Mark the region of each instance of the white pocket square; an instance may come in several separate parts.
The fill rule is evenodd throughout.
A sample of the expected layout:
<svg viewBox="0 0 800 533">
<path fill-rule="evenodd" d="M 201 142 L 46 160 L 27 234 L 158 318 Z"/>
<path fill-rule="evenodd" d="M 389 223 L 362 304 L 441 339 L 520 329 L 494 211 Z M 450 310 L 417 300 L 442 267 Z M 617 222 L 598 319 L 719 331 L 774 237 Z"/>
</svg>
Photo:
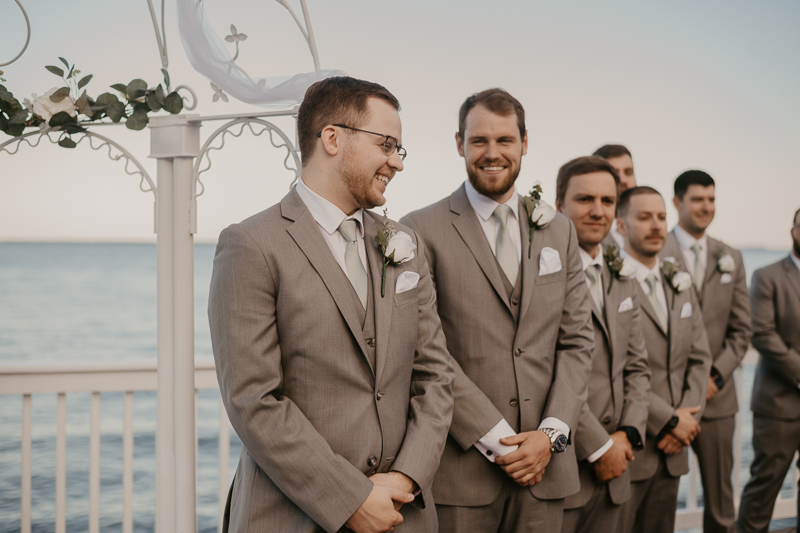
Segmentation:
<svg viewBox="0 0 800 533">
<path fill-rule="evenodd" d="M 419 279 L 419 274 L 415 272 L 411 271 L 405 271 L 400 274 L 397 279 L 396 283 L 395 294 L 399 294 L 410 290 L 417 287 Z"/>
<path fill-rule="evenodd" d="M 562 269 L 562 265 L 559 254 L 555 249 L 548 247 L 544 247 L 540 253 L 539 270 L 539 275 L 541 276 L 554 273 L 559 271 Z"/>
<path fill-rule="evenodd" d="M 720 279 L 720 283 L 723 284 L 732 283 L 733 279 L 732 275 L 728 273 L 723 273 Z"/>
<path fill-rule="evenodd" d="M 632 310 L 633 309 L 632 298 L 630 297 L 626 297 L 620 304 L 618 310 L 619 313 Z"/>
<path fill-rule="evenodd" d="M 685 302 L 681 309 L 680 318 L 685 318 L 692 317 L 693 313 L 692 310 L 692 306 L 690 302 Z"/>
</svg>

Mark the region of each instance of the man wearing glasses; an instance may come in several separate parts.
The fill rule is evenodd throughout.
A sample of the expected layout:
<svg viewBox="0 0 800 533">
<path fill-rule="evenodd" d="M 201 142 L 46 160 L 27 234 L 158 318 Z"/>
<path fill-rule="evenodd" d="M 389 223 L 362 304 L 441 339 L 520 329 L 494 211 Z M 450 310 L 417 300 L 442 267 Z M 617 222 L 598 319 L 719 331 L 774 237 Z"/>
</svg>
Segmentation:
<svg viewBox="0 0 800 533">
<path fill-rule="evenodd" d="M 466 163 L 467 181 L 447 198 L 407 216 L 403 221 L 422 235 L 437 294 L 438 308 L 455 369 L 453 422 L 433 488 L 441 532 L 501 532 L 560 531 L 565 497 L 579 490 L 578 468 L 573 447 L 567 445 L 585 401 L 594 339 L 591 321 L 591 302 L 584 276 L 575 229 L 569 220 L 548 206 L 539 205 L 547 213 L 534 216 L 538 227 L 532 230 L 529 202 L 517 194 L 514 186 L 527 145 L 524 111 L 519 101 L 502 89 L 490 89 L 468 97 L 460 109 L 456 146 Z"/>
<path fill-rule="evenodd" d="M 452 416 L 452 369 L 435 303 L 435 295 L 424 252 L 414 231 L 365 210 L 385 204 L 384 192 L 395 174 L 404 168 L 399 102 L 381 85 L 346 77 L 334 77 L 311 85 L 298 112 L 298 132 L 303 164 L 301 181 L 280 203 L 222 232 L 215 256 L 209 301 L 212 342 L 223 401 L 243 448 L 226 509 L 225 527 L 230 531 L 335 532 L 345 527 L 357 532 L 393 531 L 436 532 L 437 522 L 431 489 Z M 384 250 L 375 245 L 379 231 L 392 237 Z"/>
</svg>

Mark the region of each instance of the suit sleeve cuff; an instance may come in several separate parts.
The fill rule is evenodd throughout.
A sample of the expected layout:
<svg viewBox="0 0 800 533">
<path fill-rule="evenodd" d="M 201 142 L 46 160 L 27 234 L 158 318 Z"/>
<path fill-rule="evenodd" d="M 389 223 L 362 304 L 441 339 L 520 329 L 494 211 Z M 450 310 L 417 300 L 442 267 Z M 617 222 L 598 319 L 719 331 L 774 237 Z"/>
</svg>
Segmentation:
<svg viewBox="0 0 800 533">
<path fill-rule="evenodd" d="M 541 421 L 538 429 L 550 428 L 558 430 L 562 433 L 569 439 L 570 435 L 570 427 L 565 423 L 559 419 L 554 417 L 547 417 Z"/>
<path fill-rule="evenodd" d="M 504 418 L 488 432 L 474 444 L 475 448 L 483 454 L 490 462 L 494 463 L 497 456 L 501 456 L 516 450 L 519 446 L 506 446 L 500 443 L 500 439 L 516 435 L 516 433 Z"/>
<path fill-rule="evenodd" d="M 590 463 L 593 463 L 599 459 L 603 455 L 613 446 L 613 440 L 609 439 L 603 446 L 589 456 L 586 460 Z"/>
</svg>

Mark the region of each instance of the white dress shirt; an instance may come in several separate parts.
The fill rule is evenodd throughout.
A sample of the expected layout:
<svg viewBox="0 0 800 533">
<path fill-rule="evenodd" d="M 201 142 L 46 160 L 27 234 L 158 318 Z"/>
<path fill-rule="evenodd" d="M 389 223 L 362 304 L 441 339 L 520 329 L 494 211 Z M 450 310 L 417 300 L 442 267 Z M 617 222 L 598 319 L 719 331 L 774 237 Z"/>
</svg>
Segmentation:
<svg viewBox="0 0 800 533">
<path fill-rule="evenodd" d="M 708 272 L 707 258 L 708 248 L 708 237 L 705 233 L 700 239 L 696 239 L 680 226 L 676 225 L 673 231 L 683 255 L 685 266 L 697 286 L 695 271 L 695 253 L 692 249 L 692 245 L 699 244 L 701 253 L 700 262 L 703 267 L 704 272 Z"/>
<path fill-rule="evenodd" d="M 660 269 L 660 263 L 657 261 L 654 267 L 650 269 L 632 257 L 623 250 L 621 255 L 630 259 L 637 269 L 635 276 L 646 295 L 651 291 L 646 281 L 647 277 L 651 274 L 654 274 L 656 278 L 656 295 L 657 299 L 661 305 L 667 319 L 669 319 L 669 310 L 667 304 L 665 292 L 661 281 L 662 277 Z"/>
<path fill-rule="evenodd" d="M 796 267 L 800 270 L 800 258 L 798 258 L 795 254 L 793 250 L 790 254 L 790 256 Z"/>
<path fill-rule="evenodd" d="M 493 215 L 494 211 L 500 204 L 494 200 L 479 193 L 470 182 L 466 180 L 465 185 L 467 198 L 476 214 L 493 254 L 496 254 L 496 245 L 497 235 L 500 228 L 500 223 Z M 521 257 L 520 227 L 519 216 L 519 200 L 517 194 L 513 194 L 510 199 L 502 204 L 510 207 L 510 212 L 507 221 L 508 230 L 516 251 L 518 263 Z M 513 283 L 517 280 L 509 280 Z"/>
<path fill-rule="evenodd" d="M 494 211 L 500 203 L 478 192 L 469 181 L 465 181 L 465 190 L 469 202 L 475 212 L 493 253 L 495 253 L 497 234 L 501 225 L 493 215 Z M 495 463 L 495 457 L 504 455 L 516 450 L 519 446 L 504 446 L 498 440 L 517 434 L 504 418 L 473 445 L 489 460 Z M 507 225 L 510 236 L 515 246 L 518 262 L 522 254 L 522 248 L 520 238 L 520 226 L 519 199 L 517 194 L 513 194 L 509 200 L 503 203 L 511 208 L 507 221 Z M 565 422 L 553 417 L 547 417 L 541 421 L 539 428 L 555 428 L 569 438 L 570 428 Z"/>
<path fill-rule="evenodd" d="M 345 259 L 346 250 L 348 243 L 338 230 L 341 223 L 346 219 L 354 219 L 357 223 L 357 232 L 359 255 L 365 270 L 368 272 L 363 224 L 363 209 L 358 209 L 353 215 L 348 216 L 336 206 L 310 189 L 300 178 L 295 187 L 297 192 L 317 223 L 323 237 L 334 257 L 346 276 L 348 275 Z"/>
<path fill-rule="evenodd" d="M 602 271 L 603 259 L 603 255 L 599 246 L 595 256 L 593 259 L 583 248 L 579 248 L 579 252 L 583 263 L 583 267 L 584 273 L 588 268 L 592 268 L 596 265 L 601 267 L 600 271 Z M 587 460 L 589 463 L 593 463 L 608 451 L 613 445 L 613 440 L 609 438 L 607 442 L 597 450 L 588 456 Z M 600 291 L 601 302 L 604 301 L 605 291 Z M 587 285 L 591 290 L 591 284 L 587 276 L 586 281 Z"/>
</svg>

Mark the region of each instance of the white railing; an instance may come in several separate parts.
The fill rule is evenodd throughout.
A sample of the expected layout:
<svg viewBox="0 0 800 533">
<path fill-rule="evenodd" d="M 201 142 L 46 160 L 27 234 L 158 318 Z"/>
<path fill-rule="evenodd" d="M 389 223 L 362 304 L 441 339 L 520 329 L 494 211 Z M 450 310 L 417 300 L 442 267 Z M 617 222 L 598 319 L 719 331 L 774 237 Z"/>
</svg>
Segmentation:
<svg viewBox="0 0 800 533">
<path fill-rule="evenodd" d="M 55 529 L 57 533 L 66 533 L 66 449 L 67 393 L 91 393 L 89 500 L 89 532 L 96 533 L 100 531 L 100 432 L 101 392 L 124 392 L 123 439 L 123 533 L 133 533 L 133 422 L 134 392 L 157 391 L 157 363 L 145 363 L 27 366 L 0 366 L 0 395 L 22 395 L 21 482 L 21 533 L 30 533 L 31 529 L 32 394 L 57 394 Z M 225 410 L 220 406 L 219 425 L 219 486 L 218 490 L 220 523 L 229 485 L 230 426 Z M 213 361 L 195 365 L 195 389 L 218 389 Z"/>
<path fill-rule="evenodd" d="M 91 392 L 90 466 L 89 479 L 89 532 L 99 532 L 100 463 L 100 392 L 124 392 L 123 453 L 123 533 L 133 532 L 133 392 L 157 390 L 157 364 L 145 363 L 0 367 L 0 395 L 22 395 L 22 427 L 21 532 L 29 533 L 31 529 L 31 429 L 32 421 L 31 394 L 57 394 L 56 473 L 56 533 L 66 532 L 66 393 Z M 691 454 L 687 506 L 676 513 L 676 530 L 701 527 L 703 510 L 698 498 L 700 483 L 696 458 Z M 230 425 L 224 409 L 220 407 L 218 447 L 219 457 L 219 475 L 218 498 L 220 523 L 229 485 Z M 734 447 L 734 498 L 738 509 L 743 444 L 742 431 L 742 410 L 736 417 L 737 426 Z M 195 389 L 218 389 L 214 363 L 205 362 L 195 365 Z M 775 505 L 773 519 L 795 517 L 797 491 L 795 487 L 791 498 L 779 498 Z M 755 365 L 759 355 L 751 348 L 744 361 L 744 365 Z M 742 391 L 744 387 L 743 371 L 738 370 L 736 376 L 737 390 Z"/>
</svg>

